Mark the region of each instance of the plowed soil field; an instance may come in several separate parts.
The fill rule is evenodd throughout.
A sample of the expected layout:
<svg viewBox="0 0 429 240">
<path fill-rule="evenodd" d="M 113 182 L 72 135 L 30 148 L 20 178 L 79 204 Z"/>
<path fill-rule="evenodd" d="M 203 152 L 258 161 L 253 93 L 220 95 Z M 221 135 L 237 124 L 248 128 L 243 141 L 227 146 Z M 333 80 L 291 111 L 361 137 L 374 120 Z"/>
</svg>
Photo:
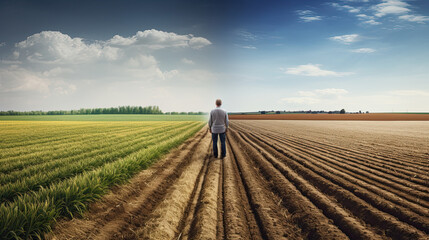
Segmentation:
<svg viewBox="0 0 429 240">
<path fill-rule="evenodd" d="M 227 139 L 227 157 L 222 160 L 211 157 L 211 140 L 207 127 L 148 169 L 141 172 L 128 185 L 115 188 L 99 202 L 93 203 L 84 217 L 60 221 L 48 238 L 53 239 L 342 239 L 428 239 L 429 227 L 429 122 L 413 122 L 271 121 L 234 120 L 231 124 Z"/>
<path fill-rule="evenodd" d="M 388 113 L 370 113 L 368 114 L 238 114 L 229 116 L 230 119 L 239 120 L 345 120 L 368 121 L 429 121 L 429 114 Z"/>
</svg>

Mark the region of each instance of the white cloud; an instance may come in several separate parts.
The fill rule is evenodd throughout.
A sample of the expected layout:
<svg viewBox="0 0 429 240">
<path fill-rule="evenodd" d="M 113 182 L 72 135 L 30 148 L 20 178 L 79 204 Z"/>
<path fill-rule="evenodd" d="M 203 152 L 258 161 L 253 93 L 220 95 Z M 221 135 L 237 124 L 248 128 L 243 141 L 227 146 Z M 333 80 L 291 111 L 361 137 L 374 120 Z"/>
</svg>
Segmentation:
<svg viewBox="0 0 429 240">
<path fill-rule="evenodd" d="M 358 48 L 360 49 L 355 49 L 351 50 L 352 52 L 357 53 L 372 53 L 376 51 L 375 49 L 369 48 Z"/>
<path fill-rule="evenodd" d="M 20 42 L 15 45 L 17 54 L 14 53 L 15 56 L 23 58 L 24 56 L 29 62 L 50 63 L 73 63 L 86 62 L 96 60 L 113 60 L 117 58 L 118 49 L 108 46 L 103 45 L 97 42 L 90 44 L 85 43 L 82 38 L 72 38 L 68 35 L 55 31 L 43 31 L 43 32 L 32 35 L 25 40 Z"/>
<path fill-rule="evenodd" d="M 376 21 L 371 19 L 371 20 L 364 21 L 364 23 L 372 25 L 380 25 L 381 23 L 382 22 L 378 22 Z"/>
<path fill-rule="evenodd" d="M 0 42 L 0 47 L 2 47 L 6 45 L 6 43 L 4 42 Z"/>
<path fill-rule="evenodd" d="M 143 46 L 152 49 L 160 49 L 170 47 L 190 47 L 195 49 L 199 49 L 212 43 L 208 40 L 201 37 L 195 37 L 191 34 L 185 35 L 181 35 L 171 32 L 167 32 L 151 29 L 152 30 L 138 31 L 134 36 L 128 37 L 124 37 L 116 35 L 111 39 L 105 42 L 107 45 L 116 46 L 116 47 L 123 46 Z"/>
<path fill-rule="evenodd" d="M 251 45 L 244 45 L 236 44 L 236 46 L 241 48 L 248 49 L 256 50 L 257 48 L 255 46 Z"/>
<path fill-rule="evenodd" d="M 402 15 L 404 16 L 399 16 L 399 19 L 405 20 L 407 21 L 421 23 L 426 23 L 424 22 L 429 21 L 429 16 L 412 15 Z"/>
<path fill-rule="evenodd" d="M 332 76 L 339 77 L 349 75 L 353 73 L 343 72 L 337 72 L 326 70 L 324 70 L 320 68 L 321 64 L 307 64 L 305 65 L 300 65 L 296 67 L 292 68 L 287 68 L 286 72 L 285 73 L 294 75 L 311 76 L 315 76 L 313 77 L 320 76 Z"/>
<path fill-rule="evenodd" d="M 349 5 L 341 5 L 337 3 L 331 3 L 332 6 L 336 8 L 341 10 L 345 10 L 351 13 L 356 13 L 360 12 L 360 9 L 355 7 L 353 7 Z"/>
<path fill-rule="evenodd" d="M 350 34 L 348 35 L 343 35 L 331 37 L 329 39 L 340 42 L 341 43 L 346 44 L 350 44 L 359 40 L 359 35 L 357 34 Z"/>
<path fill-rule="evenodd" d="M 181 61 L 183 63 L 191 65 L 195 64 L 194 61 L 191 60 L 186 58 L 182 58 Z"/>
<path fill-rule="evenodd" d="M 321 16 L 302 16 L 299 18 L 305 22 L 319 21 L 323 19 L 322 18 Z"/>
<path fill-rule="evenodd" d="M 408 12 L 411 11 L 408 7 L 409 7 L 409 4 L 401 0 L 383 0 L 383 3 L 378 4 L 372 7 L 372 9 L 376 11 L 375 16 L 380 17 L 391 14 L 397 15 L 398 14 L 403 14 Z"/>
<path fill-rule="evenodd" d="M 373 16 L 369 16 L 365 14 L 357 14 L 356 16 L 362 19 L 374 19 L 374 17 Z"/>
<path fill-rule="evenodd" d="M 429 91 L 415 90 L 397 90 L 395 91 L 391 91 L 390 94 L 398 96 L 429 96 Z"/>
<path fill-rule="evenodd" d="M 165 32 L 152 29 L 153 30 L 138 31 L 134 36 L 128 37 L 124 37 L 117 35 L 106 41 L 96 41 L 92 43 L 88 43 L 84 39 L 77 37 L 73 38 L 66 34 L 56 31 L 45 31 L 29 36 L 27 39 L 16 44 L 16 49 L 14 53 L 15 59 L 22 58 L 35 63 L 64 63 L 73 64 L 90 62 L 95 61 L 114 61 L 118 59 L 126 48 L 135 47 L 141 47 L 154 50 L 170 47 L 175 47 L 199 49 L 212 43 L 208 40 L 201 37 L 195 37 L 191 34 L 187 35 L 180 35 L 173 33 Z M 144 49 L 139 50 L 144 52 Z"/>
<path fill-rule="evenodd" d="M 6 93 L 25 92 L 25 96 L 34 98 L 33 104 L 37 107 L 37 101 L 43 101 L 40 99 L 51 99 L 57 96 L 73 94 L 76 99 L 75 105 L 85 106 L 85 100 L 93 96 L 93 101 L 101 101 L 100 98 L 117 105 L 112 99 L 116 96 L 115 100 L 126 99 L 144 99 L 149 100 L 157 93 L 149 91 L 156 86 L 159 89 L 167 86 L 176 80 L 193 75 L 186 69 L 163 69 L 163 65 L 158 60 L 157 49 L 166 48 L 182 48 L 184 51 L 173 51 L 169 54 L 176 55 L 170 59 L 161 57 L 162 61 L 174 64 L 172 59 L 180 59 L 187 64 L 193 64 L 192 60 L 184 58 L 189 52 L 211 44 L 209 40 L 191 35 L 181 35 L 153 30 L 139 31 L 136 35 L 129 37 L 122 37 L 117 35 L 107 41 L 97 40 L 89 42 L 81 38 L 53 31 L 44 31 L 30 36 L 23 41 L 16 43 L 10 57 L 0 61 L 7 64 L 0 66 L 0 92 Z M 16 99 L 10 98 L 8 106 L 15 106 Z M 146 95 L 142 96 L 140 92 L 135 89 L 145 89 Z M 195 69 L 191 71 L 199 71 L 208 75 L 204 69 Z M 189 86 L 190 82 L 183 82 L 184 87 Z M 205 76 L 193 76 L 201 80 Z M 134 98 L 126 91 L 132 91 Z M 132 104 L 124 102 L 123 104 Z"/>
<path fill-rule="evenodd" d="M 307 22 L 318 21 L 322 20 L 322 17 L 317 15 L 316 14 L 316 13 L 310 10 L 297 10 L 296 12 L 299 16 L 300 20 L 304 21 L 302 22 Z"/>
</svg>

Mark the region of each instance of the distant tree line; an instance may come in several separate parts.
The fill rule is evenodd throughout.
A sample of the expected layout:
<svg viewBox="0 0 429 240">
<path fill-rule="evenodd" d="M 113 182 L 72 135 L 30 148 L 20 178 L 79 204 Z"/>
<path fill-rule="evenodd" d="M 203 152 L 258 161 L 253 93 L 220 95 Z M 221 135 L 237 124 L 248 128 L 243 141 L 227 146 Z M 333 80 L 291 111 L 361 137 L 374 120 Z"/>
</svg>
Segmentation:
<svg viewBox="0 0 429 240">
<path fill-rule="evenodd" d="M 154 114 L 177 115 L 204 115 L 208 113 L 202 112 L 169 112 L 163 113 L 158 106 L 148 106 L 144 107 L 140 106 L 118 106 L 120 107 L 102 108 L 84 108 L 77 110 L 67 110 L 45 111 L 12 111 L 14 110 L 6 111 L 0 111 L 0 115 L 42 115 L 79 115 L 100 114 Z"/>
<path fill-rule="evenodd" d="M 345 113 L 354 114 L 361 114 L 366 113 L 365 112 L 360 111 L 358 112 L 346 112 L 345 109 L 330 111 L 318 110 L 314 111 L 310 110 L 288 111 L 284 110 L 285 111 L 278 111 L 272 110 L 268 111 L 264 110 L 256 112 L 248 112 L 230 113 L 231 114 L 237 114 L 241 115 L 250 114 L 347 114 Z M 366 111 L 367 114 L 369 111 Z"/>
<path fill-rule="evenodd" d="M 84 108 L 77 110 L 67 110 L 45 111 L 12 111 L 14 110 L 6 111 L 0 111 L 0 115 L 78 115 L 101 114 L 163 114 L 163 113 L 158 106 L 148 106 L 144 107 L 140 106 L 118 106 L 120 107 L 102 108 Z"/>
</svg>

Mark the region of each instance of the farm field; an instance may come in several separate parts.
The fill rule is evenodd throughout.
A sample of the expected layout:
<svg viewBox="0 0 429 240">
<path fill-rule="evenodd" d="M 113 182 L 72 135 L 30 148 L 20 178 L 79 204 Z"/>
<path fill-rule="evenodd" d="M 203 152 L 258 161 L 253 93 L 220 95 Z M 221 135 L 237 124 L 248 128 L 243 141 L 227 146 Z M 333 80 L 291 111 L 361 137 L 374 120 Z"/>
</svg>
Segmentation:
<svg viewBox="0 0 429 240">
<path fill-rule="evenodd" d="M 13 121 L 17 120 L 20 121 L 203 121 L 208 119 L 207 115 L 168 115 L 146 114 L 90 114 L 88 115 L 30 115 L 4 116 L 0 116 L 0 121 Z"/>
<path fill-rule="evenodd" d="M 228 155 L 224 160 L 211 158 L 210 137 L 206 127 L 145 171 L 141 172 L 125 186 L 115 188 L 99 202 L 92 203 L 84 217 L 58 222 L 53 232 L 47 235 L 47 239 L 428 239 L 429 230 L 429 122 L 370 122 L 348 121 L 274 121 L 232 120 L 227 140 Z"/>
<path fill-rule="evenodd" d="M 244 120 L 345 120 L 368 121 L 425 121 L 429 120 L 429 114 L 425 113 L 371 113 L 367 114 L 241 114 L 229 115 L 229 119 Z"/>
<path fill-rule="evenodd" d="M 123 183 L 140 171 L 148 167 L 171 149 L 177 146 L 200 130 L 205 123 L 201 121 L 196 121 L 190 117 L 188 122 L 183 116 L 179 121 L 164 121 L 172 119 L 159 115 L 154 122 L 146 120 L 156 118 L 140 116 L 140 121 L 114 121 L 73 121 L 69 120 L 57 121 L 41 121 L 29 121 L 11 121 L 1 118 L 0 125 L 0 239 L 22 239 L 37 238 L 41 233 L 49 231 L 56 219 L 77 216 L 85 211 L 87 204 L 97 199 L 108 192 L 111 187 Z M 82 116 L 88 119 L 94 116 Z M 102 119 L 98 115 L 95 119 Z M 20 116 L 21 119 L 29 116 Z"/>
</svg>

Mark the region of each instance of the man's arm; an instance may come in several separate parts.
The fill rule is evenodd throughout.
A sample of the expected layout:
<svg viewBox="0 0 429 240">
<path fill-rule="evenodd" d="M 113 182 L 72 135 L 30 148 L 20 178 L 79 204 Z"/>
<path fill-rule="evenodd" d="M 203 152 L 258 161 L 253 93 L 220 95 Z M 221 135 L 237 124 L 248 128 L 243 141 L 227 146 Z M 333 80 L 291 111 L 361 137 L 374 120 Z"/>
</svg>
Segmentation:
<svg viewBox="0 0 429 240">
<path fill-rule="evenodd" d="M 212 115 L 211 117 L 212 113 L 210 111 L 209 116 L 209 122 L 208 120 L 209 130 L 211 134 L 211 128 L 213 123 L 212 122 Z"/>
<path fill-rule="evenodd" d="M 229 124 L 228 114 L 225 110 L 225 122 L 226 132 L 228 130 Z"/>
</svg>

